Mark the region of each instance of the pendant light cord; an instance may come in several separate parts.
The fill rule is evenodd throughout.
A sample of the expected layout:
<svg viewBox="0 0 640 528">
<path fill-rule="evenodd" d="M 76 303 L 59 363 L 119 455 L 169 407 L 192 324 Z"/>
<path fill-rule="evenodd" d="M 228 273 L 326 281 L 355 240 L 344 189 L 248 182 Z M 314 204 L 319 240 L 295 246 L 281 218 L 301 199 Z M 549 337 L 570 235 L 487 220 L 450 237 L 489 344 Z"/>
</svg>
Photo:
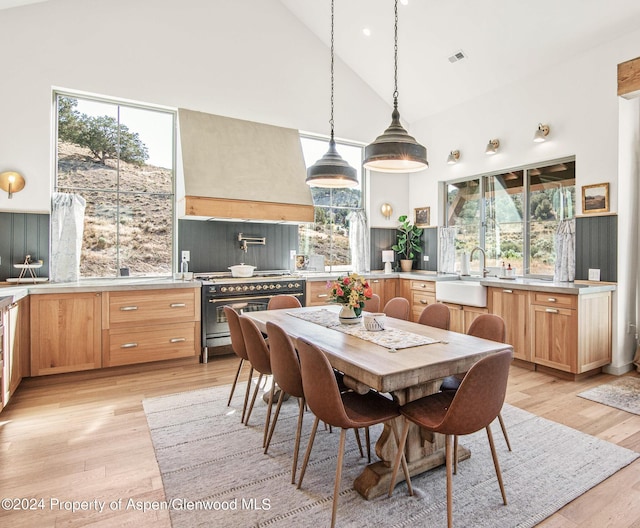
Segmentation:
<svg viewBox="0 0 640 528">
<path fill-rule="evenodd" d="M 398 0 L 395 0 L 395 9 L 394 32 L 394 91 L 393 95 L 394 101 L 395 106 L 397 106 L 398 90 Z"/>
<path fill-rule="evenodd" d="M 331 60 L 330 66 L 331 70 L 331 79 L 330 118 L 331 140 L 334 140 L 334 0 L 332 0 L 331 3 Z"/>
</svg>

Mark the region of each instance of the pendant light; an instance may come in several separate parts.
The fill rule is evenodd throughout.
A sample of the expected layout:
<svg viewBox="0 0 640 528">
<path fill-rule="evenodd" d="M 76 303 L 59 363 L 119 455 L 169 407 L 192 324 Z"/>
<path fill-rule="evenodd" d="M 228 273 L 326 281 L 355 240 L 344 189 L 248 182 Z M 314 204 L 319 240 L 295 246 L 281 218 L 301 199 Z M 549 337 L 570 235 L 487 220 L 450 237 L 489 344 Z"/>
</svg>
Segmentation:
<svg viewBox="0 0 640 528">
<path fill-rule="evenodd" d="M 344 160 L 337 151 L 334 136 L 334 0 L 331 3 L 331 114 L 330 121 L 331 133 L 328 150 L 321 159 L 307 169 L 306 184 L 312 187 L 335 188 L 345 188 L 358 186 L 357 171 Z"/>
<path fill-rule="evenodd" d="M 394 109 L 392 113 L 392 122 L 382 135 L 378 136 L 374 142 L 365 147 L 365 154 L 364 167 L 371 170 L 390 173 L 398 173 L 417 172 L 428 168 L 426 148 L 418 143 L 402 126 L 398 109 L 398 1 L 395 0 L 394 49 Z"/>
</svg>

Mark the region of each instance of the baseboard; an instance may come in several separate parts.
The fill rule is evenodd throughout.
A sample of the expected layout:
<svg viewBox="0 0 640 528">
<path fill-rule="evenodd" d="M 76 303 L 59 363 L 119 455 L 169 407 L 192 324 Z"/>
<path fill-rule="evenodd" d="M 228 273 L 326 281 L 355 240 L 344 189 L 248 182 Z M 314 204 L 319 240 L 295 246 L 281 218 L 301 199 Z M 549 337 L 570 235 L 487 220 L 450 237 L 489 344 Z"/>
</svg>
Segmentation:
<svg viewBox="0 0 640 528">
<path fill-rule="evenodd" d="M 617 367 L 610 365 L 603 367 L 603 371 L 608 374 L 619 376 L 631 371 L 634 370 L 635 366 L 632 362 L 628 363 L 628 364 Z"/>
</svg>

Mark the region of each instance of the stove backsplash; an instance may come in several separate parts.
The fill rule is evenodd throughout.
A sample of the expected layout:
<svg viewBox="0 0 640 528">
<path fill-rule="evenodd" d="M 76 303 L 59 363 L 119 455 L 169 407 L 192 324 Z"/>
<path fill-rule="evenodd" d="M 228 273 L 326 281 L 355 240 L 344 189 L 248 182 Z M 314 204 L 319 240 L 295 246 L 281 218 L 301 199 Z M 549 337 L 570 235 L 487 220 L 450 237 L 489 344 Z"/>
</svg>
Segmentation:
<svg viewBox="0 0 640 528">
<path fill-rule="evenodd" d="M 290 269 L 290 251 L 298 249 L 298 225 L 280 224 L 218 221 L 178 220 L 178 256 L 184 250 L 190 251 L 189 271 L 200 273 L 215 271 L 228 271 L 229 266 L 242 263 L 252 265 L 262 270 Z M 246 253 L 240 249 L 239 232 L 248 237 L 266 237 L 266 245 L 249 245 Z"/>
</svg>

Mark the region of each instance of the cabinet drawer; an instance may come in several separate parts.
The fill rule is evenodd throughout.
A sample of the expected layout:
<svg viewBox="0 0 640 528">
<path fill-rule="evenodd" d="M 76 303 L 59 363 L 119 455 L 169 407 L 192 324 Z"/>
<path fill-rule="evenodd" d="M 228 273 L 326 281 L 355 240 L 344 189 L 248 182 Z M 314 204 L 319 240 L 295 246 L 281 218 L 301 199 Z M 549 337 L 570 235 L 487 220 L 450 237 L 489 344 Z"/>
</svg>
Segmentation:
<svg viewBox="0 0 640 528">
<path fill-rule="evenodd" d="M 309 306 L 326 304 L 330 302 L 330 291 L 327 287 L 326 281 L 315 281 L 311 282 L 307 282 L 307 287 L 306 304 Z"/>
<path fill-rule="evenodd" d="M 134 293 L 128 292 L 109 292 L 109 326 L 121 324 L 151 324 L 166 321 L 176 322 L 197 320 L 197 301 L 196 290 L 185 289 L 171 291 L 163 290 L 141 290 Z"/>
<path fill-rule="evenodd" d="M 139 363 L 192 356 L 196 355 L 195 341 L 196 337 L 196 322 L 178 324 L 146 326 L 138 330 L 133 330 L 122 328 L 109 331 L 109 339 L 108 356 L 105 361 L 105 366 L 114 366 Z"/>
<path fill-rule="evenodd" d="M 435 293 L 435 282 L 431 281 L 427 281 L 411 280 L 410 283 L 410 289 L 413 290 L 427 291 Z"/>
<path fill-rule="evenodd" d="M 577 308 L 577 295 L 557 294 L 553 293 L 533 292 L 533 304 L 548 306 L 553 306 L 557 307 L 574 309 Z"/>
</svg>

